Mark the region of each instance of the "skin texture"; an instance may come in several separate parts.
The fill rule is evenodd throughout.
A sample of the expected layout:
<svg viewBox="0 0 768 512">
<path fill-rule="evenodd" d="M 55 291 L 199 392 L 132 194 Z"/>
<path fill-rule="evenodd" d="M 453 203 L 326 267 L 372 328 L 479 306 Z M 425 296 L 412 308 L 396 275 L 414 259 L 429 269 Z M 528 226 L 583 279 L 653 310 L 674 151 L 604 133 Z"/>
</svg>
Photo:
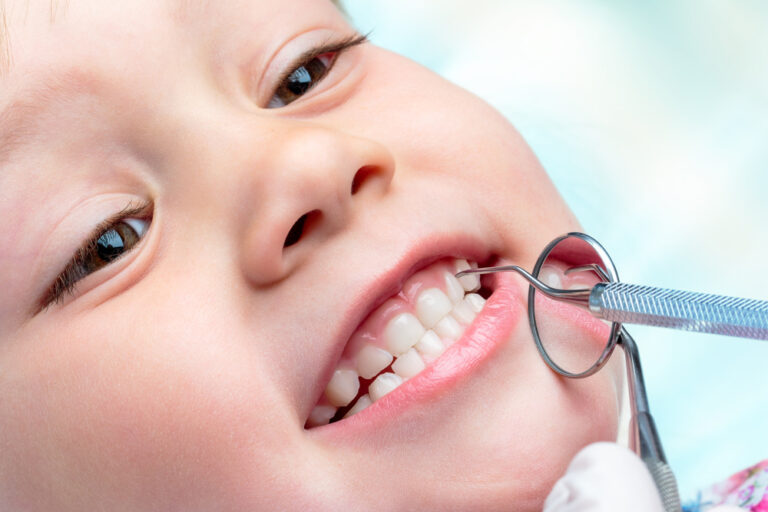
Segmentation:
<svg viewBox="0 0 768 512">
<path fill-rule="evenodd" d="M 530 268 L 542 247 L 554 236 L 579 227 L 528 147 L 509 123 L 479 99 L 404 58 L 366 43 L 341 54 L 329 75 L 301 99 L 281 109 L 264 109 L 282 72 L 310 45 L 354 33 L 341 13 L 326 0 L 187 2 L 74 0 L 51 11 L 49 1 L 6 4 L 11 66 L 2 77 L 0 109 L 16 102 L 26 119 L 3 116 L 0 192 L 0 462 L 0 509 L 25 511 L 138 510 L 539 510 L 549 489 L 581 446 L 617 436 L 614 376 L 605 371 L 581 381 L 560 380 L 541 362 L 524 320 L 492 358 L 432 403 L 408 410 L 376 429 L 359 430 L 345 443 L 302 428 L 344 345 L 349 313 L 382 298 L 360 292 L 410 251 L 471 239 L 489 252 Z M 133 252 L 79 282 L 75 294 L 36 314 L 35 305 L 95 225 L 133 201 L 153 200 L 154 212 L 149 231 Z M 45 85 L 75 88 L 64 100 L 25 102 L 18 98 Z M 290 227 L 306 212 L 315 212 L 297 244 L 282 246 Z"/>
</svg>

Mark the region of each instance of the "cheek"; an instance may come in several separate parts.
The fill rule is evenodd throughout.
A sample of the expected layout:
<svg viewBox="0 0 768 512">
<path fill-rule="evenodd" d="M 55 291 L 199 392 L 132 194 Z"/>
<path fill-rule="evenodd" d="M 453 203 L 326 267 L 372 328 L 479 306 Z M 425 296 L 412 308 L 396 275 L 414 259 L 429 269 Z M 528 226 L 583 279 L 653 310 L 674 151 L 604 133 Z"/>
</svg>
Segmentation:
<svg viewBox="0 0 768 512">
<path fill-rule="evenodd" d="M 491 432 L 488 438 L 507 439 L 507 449 L 489 453 L 489 468 L 495 462 L 502 471 L 497 476 L 500 482 L 514 480 L 517 484 L 516 492 L 520 495 L 530 497 L 531 502 L 540 504 L 550 491 L 555 481 L 563 475 L 573 456 L 585 445 L 600 441 L 612 441 L 616 439 L 618 415 L 615 386 L 613 376 L 607 372 L 600 372 L 586 379 L 568 379 L 558 376 L 545 365 L 536 350 L 529 350 L 522 357 L 526 372 L 519 372 L 521 385 L 515 390 L 511 390 L 504 399 L 515 406 L 509 408 L 509 420 L 495 423 L 500 427 L 498 432 Z"/>
<path fill-rule="evenodd" d="M 425 181 L 425 188 L 443 187 L 455 198 L 485 210 L 497 233 L 504 233 L 507 240 L 528 240 L 538 251 L 555 236 L 579 227 L 578 222 L 565 204 L 531 149 L 507 119 L 478 97 L 452 84 L 430 71 L 400 56 L 378 50 L 360 93 L 344 107 L 345 122 L 355 123 L 356 132 L 382 142 L 395 154 L 398 165 L 394 180 L 406 182 L 411 186 L 418 181 Z M 515 251 L 514 244 L 510 243 L 510 253 Z"/>
<path fill-rule="evenodd" d="M 207 339 L 189 318 L 179 319 L 180 314 L 138 323 L 116 310 L 85 317 L 56 332 L 41 333 L 37 340 L 27 339 L 17 346 L 35 347 L 15 354 L 16 368 L 5 376 L 0 407 L 0 425 L 13 447 L 14 456 L 27 471 L 15 484 L 41 496 L 72 496 L 71 489 L 78 489 L 82 496 L 110 495 L 128 502 L 167 500 L 177 506 L 187 500 L 202 499 L 201 503 L 229 502 L 235 494 L 254 488 L 253 481 L 244 482 L 245 474 L 255 477 L 271 474 L 271 466 L 279 462 L 277 446 L 286 451 L 290 449 L 286 425 L 290 418 L 280 418 L 280 411 L 286 411 L 267 379 L 259 380 L 258 362 L 219 339 Z"/>
</svg>

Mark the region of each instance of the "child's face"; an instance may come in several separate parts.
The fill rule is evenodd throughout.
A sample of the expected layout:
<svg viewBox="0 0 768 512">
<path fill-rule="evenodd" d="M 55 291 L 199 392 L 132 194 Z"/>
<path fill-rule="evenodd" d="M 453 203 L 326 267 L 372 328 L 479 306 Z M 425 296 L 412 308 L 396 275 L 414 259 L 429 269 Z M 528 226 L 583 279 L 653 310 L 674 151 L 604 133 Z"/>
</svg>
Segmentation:
<svg viewBox="0 0 768 512">
<path fill-rule="evenodd" d="M 132 1 L 71 0 L 50 8 L 50 1 L 18 1 L 5 5 L 11 62 L 2 79 L 2 113 L 0 198 L 0 508 L 6 510 L 540 510 L 542 499 L 578 447 L 616 435 L 616 391 L 609 371 L 581 381 L 559 379 L 540 361 L 525 318 L 524 284 L 511 274 L 493 285 L 494 294 L 466 333 L 443 353 L 420 337 L 416 350 L 428 368 L 358 414 L 326 426 L 309 428 L 329 403 L 323 392 L 336 369 L 357 369 L 356 357 L 365 344 L 389 350 L 410 335 L 387 336 L 388 322 L 414 307 L 424 287 L 455 293 L 443 279 L 453 257 L 485 264 L 503 258 L 530 267 L 547 240 L 578 226 L 524 141 L 499 114 L 475 97 L 408 60 L 368 44 L 320 55 L 279 88 L 279 81 L 306 50 L 356 35 L 341 13 L 326 0 Z M 70 267 L 69 277 L 80 278 L 73 294 L 39 311 L 71 257 L 104 219 L 147 200 L 154 207 L 131 215 L 84 251 L 85 259 Z M 456 324 L 446 321 L 435 331 L 446 345 Z M 304 93 L 301 76 L 318 84 Z M 294 226 L 307 213 L 302 230 Z"/>
</svg>

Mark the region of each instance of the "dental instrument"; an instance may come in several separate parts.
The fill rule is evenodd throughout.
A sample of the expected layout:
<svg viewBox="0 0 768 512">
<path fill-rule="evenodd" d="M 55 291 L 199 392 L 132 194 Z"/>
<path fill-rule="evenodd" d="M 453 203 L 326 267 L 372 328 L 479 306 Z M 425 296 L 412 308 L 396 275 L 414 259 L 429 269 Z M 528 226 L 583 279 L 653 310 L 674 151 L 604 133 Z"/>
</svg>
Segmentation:
<svg viewBox="0 0 768 512">
<path fill-rule="evenodd" d="M 512 271 L 522 276 L 529 282 L 528 315 L 534 340 L 544 361 L 555 372 L 568 378 L 582 378 L 593 374 L 603 367 L 617 345 L 624 349 L 632 416 L 630 420 L 630 446 L 645 463 L 655 482 L 666 511 L 680 512 L 681 508 L 676 479 L 666 460 L 660 439 L 650 412 L 637 346 L 622 324 L 631 323 L 750 338 L 768 340 L 768 301 L 730 297 L 621 283 L 614 265 L 606 250 L 593 238 L 586 234 L 574 232 L 559 237 L 548 244 L 539 257 L 531 273 L 516 265 L 470 269 L 459 272 L 456 276 Z M 542 336 L 534 304 L 537 291 L 549 299 L 573 306 L 611 324 L 605 345 L 599 353 L 594 353 L 579 363 L 563 356 L 563 343 L 550 343 L 553 337 Z M 547 268 L 550 276 L 568 262 L 576 263 L 561 272 L 563 277 L 576 273 L 592 273 L 598 282 L 575 289 L 564 289 L 544 283 L 539 279 L 542 268 Z M 555 276 L 554 283 L 561 282 L 560 276 Z"/>
</svg>

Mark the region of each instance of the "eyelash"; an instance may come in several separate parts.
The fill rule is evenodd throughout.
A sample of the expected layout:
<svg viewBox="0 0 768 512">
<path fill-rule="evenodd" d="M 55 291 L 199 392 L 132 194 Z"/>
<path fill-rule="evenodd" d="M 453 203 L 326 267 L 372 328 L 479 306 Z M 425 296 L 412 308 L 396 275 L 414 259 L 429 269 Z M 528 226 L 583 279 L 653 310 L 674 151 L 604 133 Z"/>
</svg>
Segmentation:
<svg viewBox="0 0 768 512">
<path fill-rule="evenodd" d="M 278 91 L 297 70 L 308 65 L 315 59 L 325 54 L 335 54 L 324 73 L 317 82 L 322 81 L 330 72 L 341 54 L 348 49 L 368 42 L 368 34 L 355 34 L 347 37 L 341 41 L 321 44 L 303 53 L 281 74 L 278 80 L 278 85 L 272 91 L 270 98 L 274 98 Z M 306 93 L 316 85 L 312 84 L 305 92 Z M 278 107 L 268 107 L 269 108 L 280 108 Z"/>
<path fill-rule="evenodd" d="M 144 201 L 135 206 L 133 201 L 120 211 L 101 222 L 94 228 L 90 235 L 71 259 L 65 268 L 49 288 L 40 302 L 38 312 L 45 310 L 51 304 L 60 302 L 64 296 L 74 294 L 76 284 L 91 273 L 84 267 L 89 256 L 96 249 L 99 239 L 106 233 L 114 229 L 127 219 L 132 218 L 138 218 L 146 220 L 151 219 L 153 211 L 153 203 L 149 201 Z M 123 254 L 108 262 L 106 266 L 121 258 L 133 249 L 133 246 Z M 141 241 L 146 234 L 140 235 L 137 244 Z"/>
</svg>

